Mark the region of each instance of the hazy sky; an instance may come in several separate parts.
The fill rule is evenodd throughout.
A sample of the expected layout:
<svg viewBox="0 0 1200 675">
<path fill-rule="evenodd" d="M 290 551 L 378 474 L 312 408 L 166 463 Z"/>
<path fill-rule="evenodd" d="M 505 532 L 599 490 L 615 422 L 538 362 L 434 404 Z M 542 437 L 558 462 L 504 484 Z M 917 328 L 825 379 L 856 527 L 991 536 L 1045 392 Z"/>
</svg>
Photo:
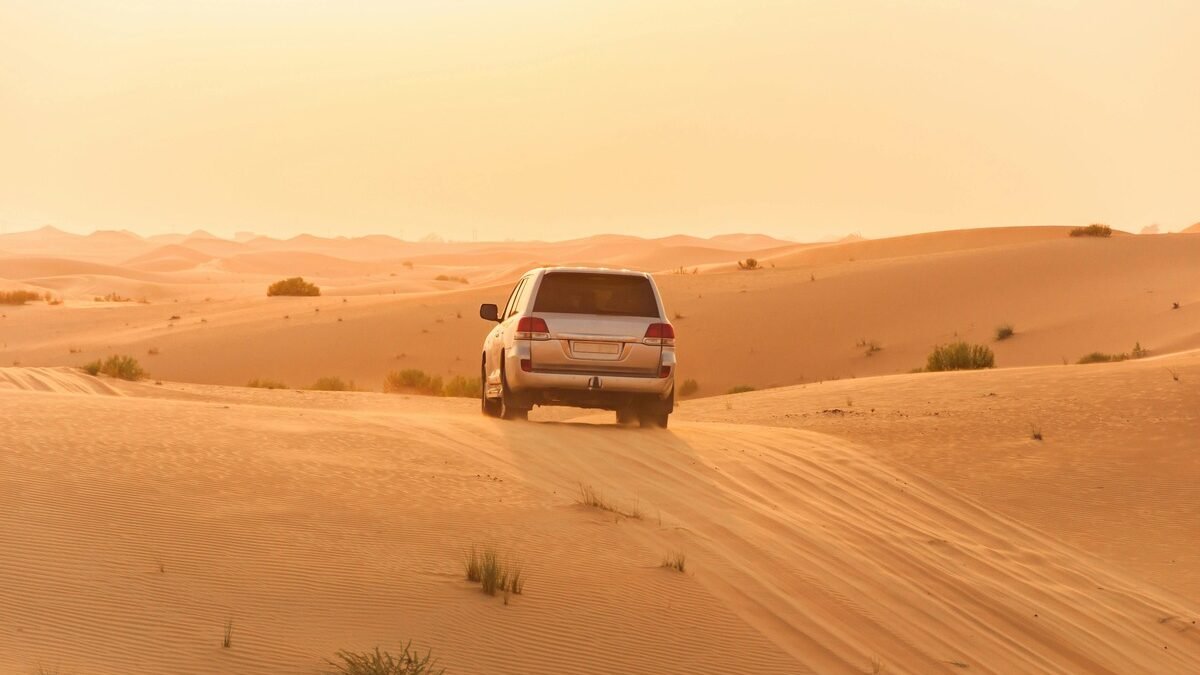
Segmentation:
<svg viewBox="0 0 1200 675">
<path fill-rule="evenodd" d="M 1107 223 L 1133 231 L 1154 222 L 1171 231 L 1200 220 L 1200 1 L 1140 1 L 706 2 L 403 0 L 378 1 L 156 0 L 0 0 L 0 227 L 12 231 L 50 224 L 74 231 L 125 228 L 146 234 L 204 228 L 221 235 L 247 229 L 270 235 L 388 233 L 413 239 L 434 231 L 451 238 L 564 238 L 599 232 L 661 234 L 756 231 L 804 240 L 857 231 L 872 237 L 934 229 L 999 225 Z"/>
</svg>

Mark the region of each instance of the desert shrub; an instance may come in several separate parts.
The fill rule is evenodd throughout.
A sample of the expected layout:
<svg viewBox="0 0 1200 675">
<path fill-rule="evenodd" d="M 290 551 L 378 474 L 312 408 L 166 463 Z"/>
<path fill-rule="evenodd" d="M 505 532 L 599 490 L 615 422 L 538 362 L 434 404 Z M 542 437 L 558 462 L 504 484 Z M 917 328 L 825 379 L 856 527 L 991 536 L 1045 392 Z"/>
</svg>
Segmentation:
<svg viewBox="0 0 1200 675">
<path fill-rule="evenodd" d="M 995 330 L 995 339 L 998 341 L 1002 341 L 1011 337 L 1015 334 L 1014 327 L 1010 324 L 1006 324 L 999 325 Z"/>
<path fill-rule="evenodd" d="M 489 595 L 494 595 L 498 592 L 522 594 L 524 582 L 521 569 L 502 560 L 494 549 L 488 548 L 480 552 L 473 546 L 464 563 L 466 578 L 470 581 L 479 583 L 483 591 Z"/>
<path fill-rule="evenodd" d="M 481 381 L 479 377 L 473 377 L 453 376 L 445 385 L 441 395 L 449 397 L 453 397 L 474 398 L 480 396 L 481 390 Z"/>
<path fill-rule="evenodd" d="M 1118 362 L 1126 360 L 1143 358 L 1149 355 L 1149 350 L 1142 347 L 1138 341 L 1135 345 L 1132 351 L 1128 353 L 1114 353 L 1092 352 L 1080 358 L 1078 364 L 1084 364 Z"/>
<path fill-rule="evenodd" d="M 13 291 L 0 291 L 0 304 L 7 305 L 23 305 L 28 302 L 38 300 L 43 297 L 37 293 L 23 290 L 17 290 Z"/>
<path fill-rule="evenodd" d="M 394 655 L 377 647 L 373 651 L 358 653 L 342 650 L 337 652 L 334 660 L 326 661 L 334 668 L 332 675 L 443 675 L 444 669 L 438 668 L 429 651 L 423 656 L 411 650 L 411 642 L 402 645 L 400 653 Z"/>
<path fill-rule="evenodd" d="M 349 391 L 353 390 L 353 382 L 348 384 L 339 377 L 329 376 L 322 377 L 315 381 L 309 388 L 310 390 L 321 391 Z"/>
<path fill-rule="evenodd" d="M 384 388 L 385 393 L 418 393 L 428 395 L 442 395 L 443 389 L 443 382 L 441 376 L 431 376 L 420 369 L 405 369 L 391 372 L 385 377 Z"/>
<path fill-rule="evenodd" d="M 664 557 L 660 565 L 663 568 L 673 569 L 678 572 L 686 572 L 686 558 L 685 554 L 679 552 L 675 552 Z"/>
<path fill-rule="evenodd" d="M 972 345 L 962 341 L 936 347 L 927 359 L 926 370 L 933 372 L 942 371 L 990 368 L 994 367 L 994 356 L 990 348 L 983 345 Z"/>
<path fill-rule="evenodd" d="M 262 378 L 256 378 L 251 380 L 247 383 L 247 387 L 253 388 L 274 389 L 287 389 L 287 384 L 278 381 Z"/>
<path fill-rule="evenodd" d="M 268 287 L 267 296 L 320 296 L 320 289 L 314 284 L 306 281 L 301 277 L 292 277 L 275 282 Z"/>
<path fill-rule="evenodd" d="M 685 379 L 680 388 L 680 396 L 685 397 L 693 395 L 698 391 L 699 387 L 698 382 L 694 379 Z"/>
<path fill-rule="evenodd" d="M 602 493 L 588 484 L 579 483 L 579 495 L 575 503 L 595 508 L 629 518 L 641 520 L 642 516 L 639 506 L 635 504 L 633 508 L 628 510 L 623 509 L 616 504 L 606 499 Z"/>
<path fill-rule="evenodd" d="M 468 280 L 464 277 L 460 276 L 455 276 L 442 274 L 436 276 L 435 279 L 436 281 L 459 282 L 457 283 L 467 284 Z"/>
<path fill-rule="evenodd" d="M 761 269 L 760 263 L 754 258 L 748 258 L 742 261 L 738 261 L 738 268 L 742 270 L 751 271 Z"/>
<path fill-rule="evenodd" d="M 115 292 L 111 292 L 103 296 L 96 296 L 94 299 L 95 302 L 129 302 L 130 298 L 121 296 Z"/>
<path fill-rule="evenodd" d="M 1111 237 L 1112 233 L 1111 227 L 1101 224 L 1092 224 L 1085 227 L 1078 227 L 1070 230 L 1070 237 Z"/>
<path fill-rule="evenodd" d="M 112 355 L 106 359 L 93 361 L 82 366 L 83 371 L 94 376 L 101 374 L 120 379 L 135 381 L 143 378 L 146 374 L 136 359 L 127 355 Z"/>
<path fill-rule="evenodd" d="M 738 385 L 728 390 L 727 394 L 737 394 L 751 392 L 755 391 L 757 389 L 755 387 L 747 385 Z"/>
</svg>

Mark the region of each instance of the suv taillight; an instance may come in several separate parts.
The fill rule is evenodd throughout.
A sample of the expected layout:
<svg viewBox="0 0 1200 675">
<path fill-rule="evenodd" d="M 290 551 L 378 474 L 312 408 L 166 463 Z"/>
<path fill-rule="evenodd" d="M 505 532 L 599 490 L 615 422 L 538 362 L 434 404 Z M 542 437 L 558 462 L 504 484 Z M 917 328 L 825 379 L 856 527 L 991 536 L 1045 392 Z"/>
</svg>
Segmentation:
<svg viewBox="0 0 1200 675">
<path fill-rule="evenodd" d="M 514 337 L 516 339 L 539 340 L 546 340 L 550 339 L 550 335 L 548 327 L 546 323 L 543 319 L 536 317 L 524 317 L 519 320 Z"/>
<path fill-rule="evenodd" d="M 671 324 L 667 323 L 654 323 L 649 326 L 642 341 L 645 344 L 659 346 L 674 346 L 675 333 Z"/>
</svg>

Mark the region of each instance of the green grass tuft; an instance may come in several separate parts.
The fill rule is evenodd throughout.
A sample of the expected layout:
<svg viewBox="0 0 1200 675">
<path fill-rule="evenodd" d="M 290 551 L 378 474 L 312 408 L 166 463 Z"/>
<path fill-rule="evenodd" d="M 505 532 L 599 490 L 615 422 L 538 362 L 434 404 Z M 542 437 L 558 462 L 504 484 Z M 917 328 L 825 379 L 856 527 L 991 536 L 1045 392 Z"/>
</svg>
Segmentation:
<svg viewBox="0 0 1200 675">
<path fill-rule="evenodd" d="M 495 549 L 488 548 L 481 551 L 473 546 L 464 563 L 466 578 L 473 583 L 479 583 L 483 592 L 489 595 L 495 595 L 499 592 L 503 593 L 522 594 L 525 581 L 521 568 L 505 562 L 499 556 Z"/>
<path fill-rule="evenodd" d="M 328 377 L 322 377 L 315 381 L 309 388 L 310 390 L 321 391 L 354 391 L 354 382 L 347 383 L 338 377 L 326 376 Z"/>
<path fill-rule="evenodd" d="M 678 572 L 682 573 L 686 571 L 686 555 L 680 552 L 673 552 L 663 558 L 660 567 L 669 569 L 673 569 Z"/>
<path fill-rule="evenodd" d="M 124 380 L 135 381 L 146 377 L 146 373 L 134 357 L 126 355 L 112 355 L 106 359 L 93 361 L 83 365 L 81 369 L 88 374 L 94 376 L 102 374 Z"/>
</svg>

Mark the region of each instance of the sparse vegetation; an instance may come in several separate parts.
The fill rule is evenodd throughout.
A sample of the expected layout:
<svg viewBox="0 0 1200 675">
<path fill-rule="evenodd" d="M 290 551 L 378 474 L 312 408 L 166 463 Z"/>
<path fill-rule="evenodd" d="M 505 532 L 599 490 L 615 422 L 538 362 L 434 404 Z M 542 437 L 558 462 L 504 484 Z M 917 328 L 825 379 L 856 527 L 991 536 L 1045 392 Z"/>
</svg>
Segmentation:
<svg viewBox="0 0 1200 675">
<path fill-rule="evenodd" d="M 5 305 L 23 305 L 29 302 L 38 300 L 43 297 L 39 294 L 35 292 L 21 290 L 13 291 L 0 291 L 0 304 Z"/>
<path fill-rule="evenodd" d="M 282 382 L 274 380 L 262 378 L 256 378 L 249 381 L 246 386 L 252 388 L 275 389 L 286 389 L 287 385 Z"/>
<path fill-rule="evenodd" d="M 747 385 L 738 385 L 728 390 L 726 394 L 735 394 L 746 393 L 756 391 L 755 387 Z"/>
<path fill-rule="evenodd" d="M 689 378 L 684 380 L 680 388 L 679 393 L 681 397 L 686 397 L 691 396 L 697 393 L 699 389 L 698 382 L 694 379 Z"/>
<path fill-rule="evenodd" d="M 335 660 L 326 661 L 334 668 L 330 675 L 443 675 L 445 671 L 439 667 L 429 651 L 423 656 L 411 650 L 411 642 L 402 645 L 400 653 L 394 655 L 377 647 L 373 651 L 358 653 L 342 650 L 336 653 Z"/>
<path fill-rule="evenodd" d="M 517 594 L 522 594 L 524 583 L 521 568 L 502 561 L 494 549 L 488 548 L 481 551 L 473 546 L 465 561 L 465 572 L 468 580 L 480 584 L 483 591 L 489 595 L 494 595 L 498 592 Z"/>
<path fill-rule="evenodd" d="M 96 296 L 94 299 L 95 302 L 129 302 L 131 298 L 121 296 L 115 292 L 111 292 L 103 296 Z"/>
<path fill-rule="evenodd" d="M 448 382 L 444 382 L 442 376 L 432 376 L 419 369 L 405 369 L 389 373 L 385 378 L 383 388 L 385 393 L 419 394 L 423 395 L 471 398 L 479 396 L 481 384 L 478 377 L 453 376 Z"/>
<path fill-rule="evenodd" d="M 320 296 L 320 291 L 319 287 L 312 283 L 306 281 L 301 277 L 293 277 L 275 282 L 268 287 L 267 294 L 269 297 L 278 296 L 298 296 L 303 297 Z"/>
<path fill-rule="evenodd" d="M 982 345 L 974 345 L 960 341 L 936 347 L 927 359 L 926 370 L 932 372 L 974 369 L 994 368 L 994 356 L 989 347 Z"/>
<path fill-rule="evenodd" d="M 1036 424 L 1031 424 L 1031 439 L 1038 441 L 1043 441 L 1043 435 L 1041 426 Z"/>
<path fill-rule="evenodd" d="M 222 647 L 227 649 L 231 647 L 232 643 L 233 624 L 232 620 L 227 620 L 225 625 L 222 643 Z"/>
<path fill-rule="evenodd" d="M 1139 342 L 1136 343 L 1132 351 L 1128 353 L 1113 353 L 1093 352 L 1081 357 L 1077 363 L 1082 364 L 1104 363 L 1126 361 L 1124 360 L 1144 358 L 1149 355 L 1149 351 L 1141 346 Z"/>
<path fill-rule="evenodd" d="M 579 483 L 579 496 L 576 500 L 577 503 L 587 506 L 600 509 L 617 515 L 640 520 L 642 517 L 642 513 L 636 504 L 632 510 L 623 510 L 615 504 L 605 499 L 602 493 L 596 490 L 590 485 Z"/>
<path fill-rule="evenodd" d="M 881 351 L 882 347 L 878 341 L 873 339 L 869 340 L 865 338 L 861 338 L 856 346 L 865 350 L 865 355 L 870 356 L 879 351 Z"/>
<path fill-rule="evenodd" d="M 663 558 L 659 566 L 663 568 L 673 569 L 678 572 L 682 573 L 686 571 L 686 555 L 680 552 L 673 552 Z"/>
<path fill-rule="evenodd" d="M 93 361 L 82 366 L 82 370 L 90 375 L 95 376 L 102 374 L 119 379 L 135 381 L 143 378 L 147 375 L 135 358 L 127 355 L 112 355 L 106 359 Z"/>
<path fill-rule="evenodd" d="M 147 354 L 150 356 L 156 356 L 160 354 L 160 350 L 156 347 L 152 347 L 147 350 Z"/>
<path fill-rule="evenodd" d="M 309 388 L 310 390 L 321 391 L 353 391 L 353 382 L 347 383 L 338 377 L 330 376 L 322 377 L 315 381 Z"/>
<path fill-rule="evenodd" d="M 1015 333 L 1014 328 L 1011 324 L 1006 323 L 998 326 L 995 330 L 995 337 L 996 341 L 1002 341 L 1012 337 Z"/>
<path fill-rule="evenodd" d="M 1104 238 L 1111 237 L 1112 233 L 1111 227 L 1103 224 L 1092 224 L 1085 227 L 1078 227 L 1071 230 L 1069 236 L 1074 237 L 1100 237 Z"/>
<path fill-rule="evenodd" d="M 469 283 L 466 277 L 441 274 L 435 277 L 435 281 L 455 282 L 463 284 Z"/>
<path fill-rule="evenodd" d="M 761 269 L 761 266 L 758 260 L 754 258 L 747 258 L 744 260 L 738 261 L 738 269 L 746 271 L 752 271 Z"/>
<path fill-rule="evenodd" d="M 1178 302 L 1173 302 L 1172 305 L 1172 310 L 1176 310 L 1180 308 L 1180 303 Z"/>
</svg>

